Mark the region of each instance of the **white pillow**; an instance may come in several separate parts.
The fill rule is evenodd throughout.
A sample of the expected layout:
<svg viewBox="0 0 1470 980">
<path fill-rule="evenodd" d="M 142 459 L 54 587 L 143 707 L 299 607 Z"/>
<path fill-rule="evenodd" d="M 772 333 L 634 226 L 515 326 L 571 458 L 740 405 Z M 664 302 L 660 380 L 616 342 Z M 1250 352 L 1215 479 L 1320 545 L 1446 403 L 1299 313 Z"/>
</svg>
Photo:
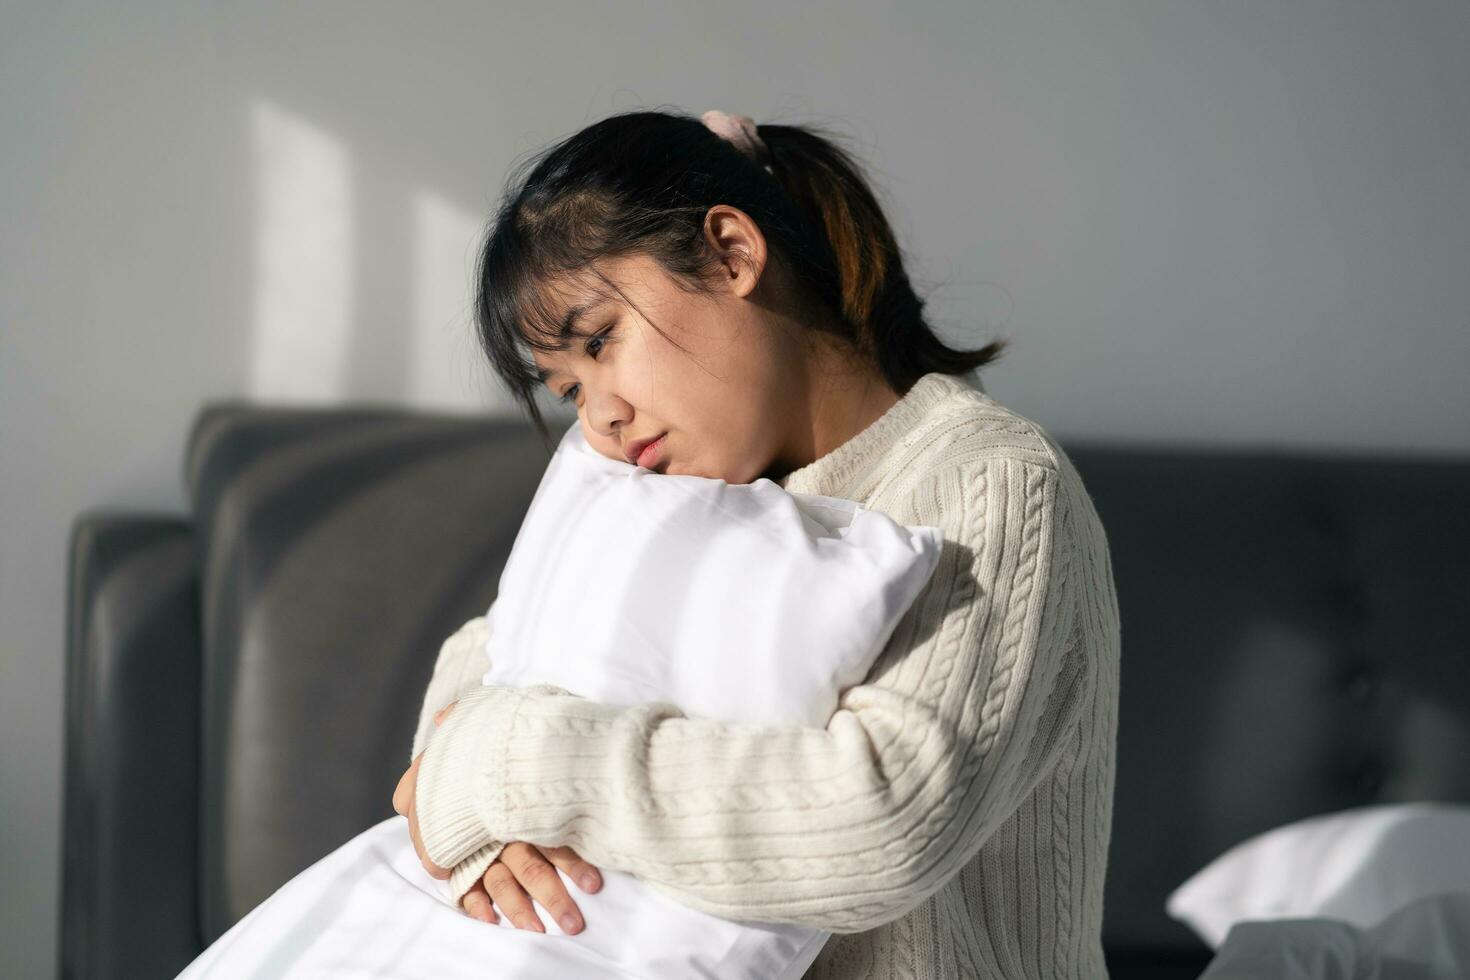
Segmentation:
<svg viewBox="0 0 1470 980">
<path fill-rule="evenodd" d="M 574 424 L 562 438 L 521 525 L 490 610 L 485 683 L 519 686 L 550 682 L 581 696 L 618 705 L 668 700 L 688 714 L 723 720 L 823 727 L 836 708 L 839 692 L 863 679 L 937 564 L 943 536 L 937 528 L 905 525 L 845 499 L 789 492 L 768 478 L 734 486 L 721 479 L 659 473 L 600 455 Z M 703 976 L 734 980 L 800 979 L 830 934 L 807 926 L 736 922 L 689 909 L 622 872 L 601 868 L 604 884 L 596 894 L 582 893 L 561 873 L 588 926 L 574 939 L 618 967 L 650 980 Z M 548 934 L 565 935 L 549 915 L 544 920 Z"/>
<path fill-rule="evenodd" d="M 489 611 L 487 684 L 553 683 L 593 700 L 629 705 L 652 700 L 671 700 L 687 713 L 721 720 L 824 726 L 836 708 L 838 693 L 864 678 L 898 622 L 932 575 L 943 540 L 938 528 L 900 525 L 884 514 L 840 498 L 794 493 L 763 477 L 747 485 L 688 475 L 662 474 L 598 454 L 575 423 L 562 438 L 523 520 Z"/>
<path fill-rule="evenodd" d="M 1470 806 L 1430 802 L 1365 806 L 1310 818 L 1267 831 L 1230 848 L 1176 888 L 1166 899 L 1167 914 L 1191 927 L 1212 948 L 1218 949 L 1234 923 L 1245 920 L 1317 917 L 1339 919 L 1368 929 L 1411 902 L 1440 893 L 1470 891 Z"/>
</svg>

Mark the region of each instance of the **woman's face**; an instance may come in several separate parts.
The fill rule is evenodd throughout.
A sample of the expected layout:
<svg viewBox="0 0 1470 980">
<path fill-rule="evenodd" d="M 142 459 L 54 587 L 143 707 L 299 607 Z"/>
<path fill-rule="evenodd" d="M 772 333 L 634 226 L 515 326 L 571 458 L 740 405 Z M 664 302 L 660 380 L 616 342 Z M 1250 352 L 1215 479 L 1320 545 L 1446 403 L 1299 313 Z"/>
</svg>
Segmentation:
<svg viewBox="0 0 1470 980">
<path fill-rule="evenodd" d="M 705 227 L 727 247 L 748 254 L 749 262 L 733 261 L 723 268 L 723 286 L 710 295 L 680 290 L 657 261 L 642 255 L 625 257 L 597 266 L 617 290 L 592 280 L 599 290 L 566 286 L 556 291 L 557 314 L 590 303 L 575 322 L 569 349 L 531 352 L 553 397 L 570 396 L 589 444 L 608 457 L 625 461 L 632 442 L 664 438 L 651 468 L 661 473 L 696 475 L 744 485 L 781 465 L 796 426 L 801 425 L 804 367 L 796 326 L 770 311 L 765 298 L 772 288 L 757 289 L 767 254 L 758 229 L 741 211 L 723 207 L 713 209 Z"/>
</svg>

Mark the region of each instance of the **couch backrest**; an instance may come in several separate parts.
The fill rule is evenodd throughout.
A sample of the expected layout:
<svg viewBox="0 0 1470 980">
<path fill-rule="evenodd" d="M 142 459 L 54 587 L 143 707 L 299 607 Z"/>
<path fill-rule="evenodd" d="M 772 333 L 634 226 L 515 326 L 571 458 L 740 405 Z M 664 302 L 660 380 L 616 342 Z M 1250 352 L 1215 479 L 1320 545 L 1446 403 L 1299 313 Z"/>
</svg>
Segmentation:
<svg viewBox="0 0 1470 980">
<path fill-rule="evenodd" d="M 1071 442 L 1065 446 L 1092 496 L 1109 538 L 1121 616 L 1120 709 L 1114 817 L 1105 900 L 1105 938 L 1110 949 L 1201 946 L 1191 932 L 1165 915 L 1163 900 L 1182 881 L 1231 846 L 1264 830 L 1310 816 L 1373 803 L 1421 800 L 1470 801 L 1470 459 L 1350 458 L 1182 447 L 1141 449 Z"/>
<path fill-rule="evenodd" d="M 1110 949 L 1199 949 L 1200 943 L 1162 910 L 1166 893 L 1234 842 L 1292 820 L 1366 803 L 1419 799 L 1470 801 L 1470 589 L 1470 460 L 1349 459 L 1271 452 L 1129 447 L 1065 442 L 1107 530 L 1120 603 L 1122 652 L 1117 783 L 1105 905 L 1105 941 Z M 390 812 L 390 794 L 407 760 L 419 707 L 440 642 L 465 620 L 485 611 L 549 454 L 526 424 L 380 411 L 267 409 L 215 404 L 201 415 L 190 438 L 186 466 L 196 524 L 204 639 L 200 897 L 203 940 L 210 942 L 291 876 Z"/>
<path fill-rule="evenodd" d="M 215 404 L 201 414 L 190 435 L 185 466 L 195 523 L 203 629 L 200 914 L 203 940 L 209 943 L 290 877 L 373 823 L 392 815 L 391 794 L 408 762 L 418 712 L 441 642 L 465 621 L 488 610 L 521 520 L 550 457 L 545 445 L 524 423 L 367 410 L 287 410 Z"/>
</svg>

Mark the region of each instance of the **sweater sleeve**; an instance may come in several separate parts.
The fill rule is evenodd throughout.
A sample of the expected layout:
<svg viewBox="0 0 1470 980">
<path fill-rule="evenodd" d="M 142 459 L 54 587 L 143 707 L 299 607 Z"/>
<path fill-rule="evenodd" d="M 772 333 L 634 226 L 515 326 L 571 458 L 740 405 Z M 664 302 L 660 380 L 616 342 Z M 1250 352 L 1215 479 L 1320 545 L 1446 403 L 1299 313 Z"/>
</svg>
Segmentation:
<svg viewBox="0 0 1470 980">
<path fill-rule="evenodd" d="M 438 710 L 481 686 L 481 679 L 488 668 L 485 650 L 489 635 L 488 617 L 482 615 L 469 620 L 442 643 L 422 705 L 410 755 L 410 762 L 425 750 L 436 728 L 432 717 Z M 497 858 L 504 845 L 497 841 L 487 841 L 472 853 L 452 867 L 449 885 L 457 903 Z"/>
<path fill-rule="evenodd" d="M 441 645 L 423 701 L 409 759 L 410 763 L 424 750 L 435 729 L 433 717 L 438 710 L 481 685 L 481 679 L 488 669 L 485 649 L 489 633 L 488 618 L 482 615 L 467 621 L 445 640 Z"/>
<path fill-rule="evenodd" d="M 1054 466 L 1002 456 L 949 464 L 912 490 L 913 522 L 939 526 L 945 539 L 937 568 L 864 681 L 845 690 L 825 728 L 724 722 L 686 715 L 667 701 L 616 708 L 550 687 L 489 686 L 467 693 L 428 747 L 416 791 L 420 828 L 430 859 L 448 868 L 497 839 L 570 846 L 593 865 L 625 871 L 685 905 L 730 919 L 804 924 L 836 932 L 862 932 L 897 918 L 924 901 L 967 863 L 1052 767 L 1075 728 L 1091 689 L 1069 579 L 1074 545 Z"/>
</svg>

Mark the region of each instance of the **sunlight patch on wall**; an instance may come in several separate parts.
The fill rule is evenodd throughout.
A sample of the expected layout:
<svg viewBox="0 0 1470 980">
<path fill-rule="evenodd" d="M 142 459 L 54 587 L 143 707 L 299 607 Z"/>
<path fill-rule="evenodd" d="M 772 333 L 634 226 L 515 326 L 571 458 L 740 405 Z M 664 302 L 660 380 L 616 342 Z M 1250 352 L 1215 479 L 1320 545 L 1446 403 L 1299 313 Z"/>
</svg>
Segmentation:
<svg viewBox="0 0 1470 980">
<path fill-rule="evenodd" d="M 256 293 L 247 391 L 254 400 L 318 404 L 342 400 L 352 319 L 353 220 L 352 209 L 352 171 L 349 155 L 341 141 L 316 126 L 266 100 L 254 100 L 249 112 L 256 181 L 258 225 L 255 241 Z"/>
</svg>

